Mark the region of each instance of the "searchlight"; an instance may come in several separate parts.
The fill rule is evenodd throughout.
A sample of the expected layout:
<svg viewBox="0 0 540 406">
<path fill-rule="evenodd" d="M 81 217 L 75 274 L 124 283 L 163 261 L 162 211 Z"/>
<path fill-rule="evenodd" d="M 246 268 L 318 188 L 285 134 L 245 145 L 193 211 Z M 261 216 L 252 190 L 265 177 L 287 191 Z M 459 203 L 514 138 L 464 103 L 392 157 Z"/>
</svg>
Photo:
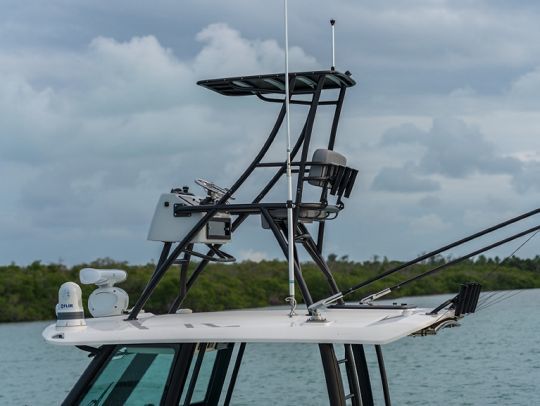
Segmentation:
<svg viewBox="0 0 540 406">
<path fill-rule="evenodd" d="M 85 268 L 80 271 L 79 277 L 82 284 L 94 284 L 98 286 L 98 289 L 94 290 L 89 297 L 88 302 L 88 308 L 93 317 L 102 317 L 117 316 L 123 314 L 127 309 L 129 302 L 128 294 L 122 289 L 114 286 L 115 283 L 124 282 L 127 278 L 127 274 L 124 270 L 110 269 L 104 269 Z"/>
</svg>

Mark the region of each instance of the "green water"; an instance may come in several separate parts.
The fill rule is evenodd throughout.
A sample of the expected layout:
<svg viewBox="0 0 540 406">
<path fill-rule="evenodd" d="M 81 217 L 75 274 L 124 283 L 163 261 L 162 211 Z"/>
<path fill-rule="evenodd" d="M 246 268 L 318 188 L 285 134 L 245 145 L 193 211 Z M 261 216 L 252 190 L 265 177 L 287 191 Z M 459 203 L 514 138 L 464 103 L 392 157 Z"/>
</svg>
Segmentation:
<svg viewBox="0 0 540 406">
<path fill-rule="evenodd" d="M 444 330 L 434 337 L 409 337 L 383 347 L 393 405 L 540 405 L 540 306 L 540 289 L 523 291 L 510 299 L 464 319 L 461 328 Z M 89 362 L 86 353 L 73 348 L 65 348 L 48 345 L 41 339 L 41 332 L 48 322 L 0 324 L 0 405 L 54 405 L 60 403 Z M 316 345 L 252 344 L 247 346 L 233 401 L 234 405 L 328 405 L 318 350 Z M 380 385 L 376 368 L 374 350 L 367 348 L 377 404 L 382 404 Z M 409 298 L 408 302 L 429 307 L 441 303 L 447 296 Z"/>
</svg>

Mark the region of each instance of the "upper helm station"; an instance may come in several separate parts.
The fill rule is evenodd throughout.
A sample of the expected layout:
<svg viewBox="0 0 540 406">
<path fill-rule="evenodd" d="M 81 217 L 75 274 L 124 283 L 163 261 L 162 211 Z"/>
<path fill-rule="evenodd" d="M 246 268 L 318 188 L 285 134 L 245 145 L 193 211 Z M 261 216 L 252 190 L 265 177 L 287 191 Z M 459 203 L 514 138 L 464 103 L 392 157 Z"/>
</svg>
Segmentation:
<svg viewBox="0 0 540 406">
<path fill-rule="evenodd" d="M 222 250 L 222 246 L 231 241 L 234 232 L 248 216 L 256 215 L 261 217 L 262 227 L 271 230 L 286 257 L 288 244 L 287 231 L 287 202 L 285 198 L 280 202 L 266 202 L 265 198 L 286 173 L 287 161 L 275 162 L 263 161 L 269 149 L 273 144 L 286 116 L 285 89 L 285 73 L 200 80 L 199 85 L 225 96 L 254 96 L 263 101 L 281 105 L 275 124 L 258 152 L 246 169 L 229 188 L 222 188 L 209 181 L 197 178 L 196 183 L 205 190 L 207 196 L 197 197 L 186 187 L 173 189 L 160 197 L 151 223 L 148 240 L 164 242 L 162 254 L 154 274 L 128 317 L 134 319 L 168 268 L 175 263 L 181 263 L 182 275 L 179 294 L 168 312 L 174 313 L 179 308 L 192 285 L 209 262 L 232 262 L 235 258 Z M 356 84 L 348 71 L 343 73 L 334 70 L 318 71 L 289 73 L 289 104 L 305 105 L 305 122 L 291 149 L 291 166 L 296 179 L 295 193 L 292 199 L 294 242 L 302 245 L 327 278 L 331 295 L 339 291 L 329 269 L 322 256 L 325 222 L 336 217 L 344 207 L 343 199 L 350 196 L 359 171 L 348 166 L 346 157 L 334 150 L 340 116 L 346 90 Z M 326 148 L 310 151 L 314 122 L 319 106 L 330 106 L 334 112 Z M 259 168 L 274 171 L 274 175 L 249 202 L 242 203 L 234 201 L 234 195 L 254 170 Z M 303 279 L 298 258 L 295 258 L 295 278 L 300 288 L 304 301 L 309 307 L 313 302 L 309 288 Z M 303 198 L 305 185 L 316 188 L 320 191 L 319 200 L 306 202 Z M 202 259 L 195 272 L 187 279 L 188 266 L 193 255 Z M 317 237 L 313 238 L 304 224 L 318 222 Z M 326 91 L 332 91 L 333 98 L 324 100 L 321 96 Z M 207 247 L 203 253 L 197 250 L 202 243 Z"/>
<path fill-rule="evenodd" d="M 283 253 L 288 257 L 287 207 L 293 207 L 292 224 L 294 243 L 302 245 L 326 278 L 330 294 L 338 293 L 339 289 L 322 255 L 326 220 L 335 219 L 344 207 L 343 200 L 351 195 L 358 171 L 348 166 L 346 157 L 334 150 L 341 111 L 347 89 L 357 84 L 348 72 L 343 73 L 333 70 L 289 73 L 289 104 L 305 106 L 305 121 L 291 148 L 290 155 L 292 172 L 296 179 L 295 191 L 291 202 L 266 202 L 265 198 L 286 173 L 287 161 L 271 162 L 263 160 L 276 139 L 286 116 L 285 73 L 201 80 L 199 85 L 225 96 L 254 96 L 263 101 L 281 105 L 275 124 L 258 152 L 246 169 L 228 189 L 202 179 L 194 181 L 206 192 L 202 197 L 194 195 L 188 187 L 176 188 L 160 196 L 151 223 L 148 235 L 149 240 L 163 242 L 163 247 L 156 269 L 144 290 L 129 312 L 128 319 L 135 320 L 163 276 L 173 264 L 179 264 L 181 268 L 179 292 L 168 312 L 173 314 L 179 309 L 193 284 L 209 262 L 232 262 L 236 259 L 221 248 L 231 240 L 235 230 L 250 216 L 260 216 L 263 228 L 271 231 Z M 94 309 L 99 302 L 95 298 L 102 298 L 101 308 L 97 313 L 100 317 L 117 315 L 127 311 L 128 299 L 124 291 L 111 286 L 106 295 L 102 289 L 92 296 Z M 314 122 L 319 106 L 328 106 L 333 109 L 333 119 L 325 147 L 310 152 Z M 256 169 L 271 170 L 275 174 L 248 203 L 234 202 L 234 195 Z M 294 275 L 305 303 L 309 308 L 313 303 L 309 287 L 303 279 L 299 258 L 295 253 Z M 68 304 L 65 293 L 59 300 L 59 317 L 80 319 L 80 305 L 72 316 L 69 308 L 61 309 L 62 301 Z M 320 192 L 318 200 L 304 202 L 305 185 Z M 188 267 L 193 256 L 202 259 L 188 278 Z M 315 222 L 318 228 L 316 237 L 312 236 L 305 224 Z M 321 94 L 330 90 L 331 98 L 323 99 Z M 88 283 L 85 279 L 81 273 L 81 282 Z M 75 287 L 65 287 L 70 293 Z M 93 272 L 87 269 L 84 274 Z"/>
</svg>

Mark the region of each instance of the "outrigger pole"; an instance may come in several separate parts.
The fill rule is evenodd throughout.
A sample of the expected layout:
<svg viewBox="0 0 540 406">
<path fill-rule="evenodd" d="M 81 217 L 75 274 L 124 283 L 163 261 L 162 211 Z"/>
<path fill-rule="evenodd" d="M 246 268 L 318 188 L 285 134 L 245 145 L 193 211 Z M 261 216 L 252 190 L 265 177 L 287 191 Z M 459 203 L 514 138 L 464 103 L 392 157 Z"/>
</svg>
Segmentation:
<svg viewBox="0 0 540 406">
<path fill-rule="evenodd" d="M 512 224 L 519 222 L 527 218 L 540 214 L 540 208 L 538 208 L 485 229 L 433 251 L 427 253 L 415 259 L 411 260 L 351 287 L 319 301 L 308 307 L 309 311 L 316 311 L 321 308 L 331 305 L 345 296 L 354 292 L 372 283 L 388 276 L 432 257 L 450 249 L 459 246 Z M 453 260 L 445 264 L 418 275 L 394 286 L 382 290 L 366 297 L 361 300 L 361 303 L 369 303 L 379 298 L 388 294 L 404 285 L 431 274 L 467 259 L 531 233 L 536 232 L 540 229 L 539 225 L 501 240 L 459 258 Z"/>
<path fill-rule="evenodd" d="M 287 217 L 288 239 L 288 262 L 289 296 L 286 300 L 290 305 L 290 311 L 289 316 L 292 317 L 295 313 L 296 302 L 295 295 L 295 277 L 294 272 L 295 266 L 294 243 L 293 205 L 292 200 L 292 181 L 291 158 L 290 116 L 290 105 L 289 101 L 290 97 L 289 82 L 288 35 L 288 0 L 284 0 L 284 19 L 285 41 L 285 76 L 284 80 L 285 88 L 286 129 L 287 137 L 287 149 L 286 166 L 287 188 L 288 193 L 287 202 Z"/>
</svg>

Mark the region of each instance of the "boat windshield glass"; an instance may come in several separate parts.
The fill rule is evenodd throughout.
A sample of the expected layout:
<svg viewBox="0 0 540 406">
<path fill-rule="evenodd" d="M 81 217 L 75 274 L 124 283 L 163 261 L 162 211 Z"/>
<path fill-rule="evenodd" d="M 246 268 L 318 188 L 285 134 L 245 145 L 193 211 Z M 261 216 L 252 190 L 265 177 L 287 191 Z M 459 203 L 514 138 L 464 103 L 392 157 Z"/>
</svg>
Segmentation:
<svg viewBox="0 0 540 406">
<path fill-rule="evenodd" d="M 190 401 L 186 403 L 186 397 L 188 396 L 189 390 L 184 390 L 179 405 L 192 404 L 196 404 L 205 401 L 211 377 L 214 367 L 218 351 L 212 350 L 206 350 L 200 364 L 198 375 L 194 372 L 197 367 L 197 363 L 198 353 L 193 359 L 190 368 L 187 382 L 194 386 Z"/>
<path fill-rule="evenodd" d="M 93 381 L 79 404 L 84 405 L 159 405 L 166 387 L 176 351 L 176 347 L 119 346 L 110 359 Z"/>
</svg>

